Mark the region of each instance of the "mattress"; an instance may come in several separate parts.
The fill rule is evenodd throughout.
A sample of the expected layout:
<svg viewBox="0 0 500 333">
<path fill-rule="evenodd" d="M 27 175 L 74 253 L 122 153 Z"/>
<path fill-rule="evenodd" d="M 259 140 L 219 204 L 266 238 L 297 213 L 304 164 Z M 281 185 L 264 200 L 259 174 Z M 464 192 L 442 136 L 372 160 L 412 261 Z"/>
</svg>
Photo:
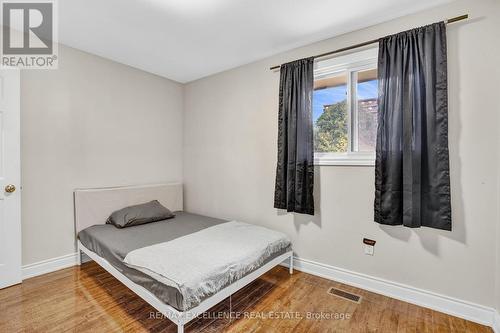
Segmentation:
<svg viewBox="0 0 500 333">
<path fill-rule="evenodd" d="M 176 216 L 172 219 L 120 229 L 108 224 L 91 226 L 79 232 L 78 237 L 81 243 L 87 248 L 106 260 L 119 271 L 133 282 L 142 286 L 156 296 L 159 300 L 181 311 L 186 311 L 198 304 L 189 303 L 189 307 L 185 305 L 184 299 L 180 291 L 174 287 L 162 283 L 150 276 L 126 265 L 123 261 L 129 252 L 149 246 L 166 242 L 185 236 L 228 221 L 185 212 L 176 212 Z M 288 249 L 274 253 L 268 258 L 264 264 L 290 250 Z"/>
</svg>

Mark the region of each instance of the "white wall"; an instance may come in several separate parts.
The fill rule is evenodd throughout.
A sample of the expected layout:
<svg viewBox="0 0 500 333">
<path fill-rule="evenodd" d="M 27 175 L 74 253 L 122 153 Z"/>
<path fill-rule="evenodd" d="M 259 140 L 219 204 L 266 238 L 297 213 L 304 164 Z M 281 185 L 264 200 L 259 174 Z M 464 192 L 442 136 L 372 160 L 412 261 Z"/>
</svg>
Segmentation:
<svg viewBox="0 0 500 333">
<path fill-rule="evenodd" d="M 287 233 L 293 241 L 296 254 L 303 258 L 383 278 L 488 306 L 495 306 L 495 242 L 499 200 L 498 191 L 499 150 L 498 145 L 500 66 L 498 66 L 500 19 L 500 2 L 491 0 L 464 0 L 318 43 L 247 65 L 188 84 L 185 89 L 184 156 L 185 203 L 187 210 L 217 217 L 232 218 L 264 225 Z M 470 20 L 449 26 L 448 32 L 449 54 L 449 131 L 452 191 L 453 232 L 424 228 L 415 230 L 402 227 L 380 226 L 373 222 L 374 171 L 372 167 L 349 167 L 327 166 L 316 169 L 316 196 L 318 212 L 314 217 L 281 213 L 273 208 L 273 198 L 276 156 L 277 116 L 279 73 L 269 71 L 270 66 L 350 45 L 465 13 L 472 15 Z M 362 237 L 377 239 L 374 257 L 362 254 Z"/>
<path fill-rule="evenodd" d="M 22 181 L 23 185 L 22 200 L 23 265 L 74 252 L 73 200 L 72 193 L 75 188 L 109 186 L 182 180 L 182 131 L 183 87 L 178 83 L 64 46 L 59 46 L 59 70 L 24 70 L 21 76 L 21 89 Z"/>
</svg>

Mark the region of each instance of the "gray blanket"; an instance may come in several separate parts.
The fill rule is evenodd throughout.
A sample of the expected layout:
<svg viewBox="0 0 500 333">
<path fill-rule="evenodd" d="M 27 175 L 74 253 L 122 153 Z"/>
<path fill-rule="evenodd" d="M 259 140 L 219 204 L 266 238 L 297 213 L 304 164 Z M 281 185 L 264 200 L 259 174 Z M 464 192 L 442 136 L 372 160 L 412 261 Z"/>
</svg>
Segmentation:
<svg viewBox="0 0 500 333">
<path fill-rule="evenodd" d="M 162 283 L 138 270 L 126 266 L 123 261 L 127 254 L 131 251 L 156 244 L 167 242 L 225 222 L 225 220 L 184 212 L 176 212 L 176 218 L 127 228 L 119 229 L 111 225 L 96 225 L 85 229 L 79 232 L 78 237 L 81 243 L 88 249 L 105 259 L 119 271 L 132 281 L 142 286 L 151 292 L 161 301 L 181 311 L 186 311 L 198 304 L 194 303 L 188 307 L 184 307 L 184 297 L 177 288 Z M 291 249 L 287 249 L 272 254 L 264 263 L 269 261 Z"/>
<path fill-rule="evenodd" d="M 165 284 L 175 287 L 181 292 L 184 301 L 183 308 L 190 308 L 198 304 L 205 298 L 215 294 L 226 286 L 260 267 L 265 262 L 276 253 L 280 253 L 290 248 L 291 243 L 287 236 L 282 233 L 259 226 L 233 221 L 216 225 L 188 235 L 166 242 L 138 249 L 128 253 L 124 261 L 129 266 L 137 269 Z"/>
</svg>

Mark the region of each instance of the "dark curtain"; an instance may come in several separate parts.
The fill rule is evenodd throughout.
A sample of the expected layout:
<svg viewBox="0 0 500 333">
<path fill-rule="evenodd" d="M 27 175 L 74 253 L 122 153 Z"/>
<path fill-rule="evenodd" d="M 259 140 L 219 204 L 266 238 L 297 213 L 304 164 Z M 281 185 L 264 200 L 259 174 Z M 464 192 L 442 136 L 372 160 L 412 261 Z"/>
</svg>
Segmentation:
<svg viewBox="0 0 500 333">
<path fill-rule="evenodd" d="M 314 58 L 308 58 L 281 65 L 279 100 L 278 157 L 277 162 L 274 207 L 288 211 L 313 215 L 314 211 L 313 189 L 314 175 L 314 161 L 312 109 L 312 97 L 314 80 L 313 73 Z"/>
<path fill-rule="evenodd" d="M 447 63 L 446 24 L 441 22 L 383 38 L 379 42 L 378 76 L 379 82 L 379 110 L 375 175 L 376 179 L 375 212 L 375 221 L 382 224 L 401 225 L 414 228 L 423 226 L 447 230 L 451 230 L 451 215 L 450 192 L 448 138 Z"/>
</svg>

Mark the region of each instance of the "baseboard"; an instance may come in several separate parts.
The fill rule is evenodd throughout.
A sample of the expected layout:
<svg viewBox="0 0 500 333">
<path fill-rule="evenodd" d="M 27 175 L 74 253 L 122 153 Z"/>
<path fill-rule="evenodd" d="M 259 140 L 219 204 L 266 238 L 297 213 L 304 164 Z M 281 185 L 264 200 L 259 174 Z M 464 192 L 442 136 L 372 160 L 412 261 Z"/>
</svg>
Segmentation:
<svg viewBox="0 0 500 333">
<path fill-rule="evenodd" d="M 300 271 L 360 288 L 397 299 L 445 313 L 468 320 L 489 326 L 496 329 L 496 333 L 500 333 L 498 326 L 500 322 L 498 318 L 498 313 L 492 308 L 464 301 L 406 285 L 359 273 L 340 268 L 335 267 L 300 258 L 294 257 L 294 268 Z M 283 266 L 288 266 L 284 262 Z"/>
<path fill-rule="evenodd" d="M 23 280 L 26 279 L 44 274 L 59 270 L 65 268 L 73 266 L 77 264 L 77 253 L 72 253 L 66 255 L 42 261 L 31 264 L 25 265 L 22 268 L 22 276 Z"/>
<path fill-rule="evenodd" d="M 494 332 L 496 333 L 500 333 L 500 310 L 495 313 L 494 323 L 492 327 Z"/>
</svg>

